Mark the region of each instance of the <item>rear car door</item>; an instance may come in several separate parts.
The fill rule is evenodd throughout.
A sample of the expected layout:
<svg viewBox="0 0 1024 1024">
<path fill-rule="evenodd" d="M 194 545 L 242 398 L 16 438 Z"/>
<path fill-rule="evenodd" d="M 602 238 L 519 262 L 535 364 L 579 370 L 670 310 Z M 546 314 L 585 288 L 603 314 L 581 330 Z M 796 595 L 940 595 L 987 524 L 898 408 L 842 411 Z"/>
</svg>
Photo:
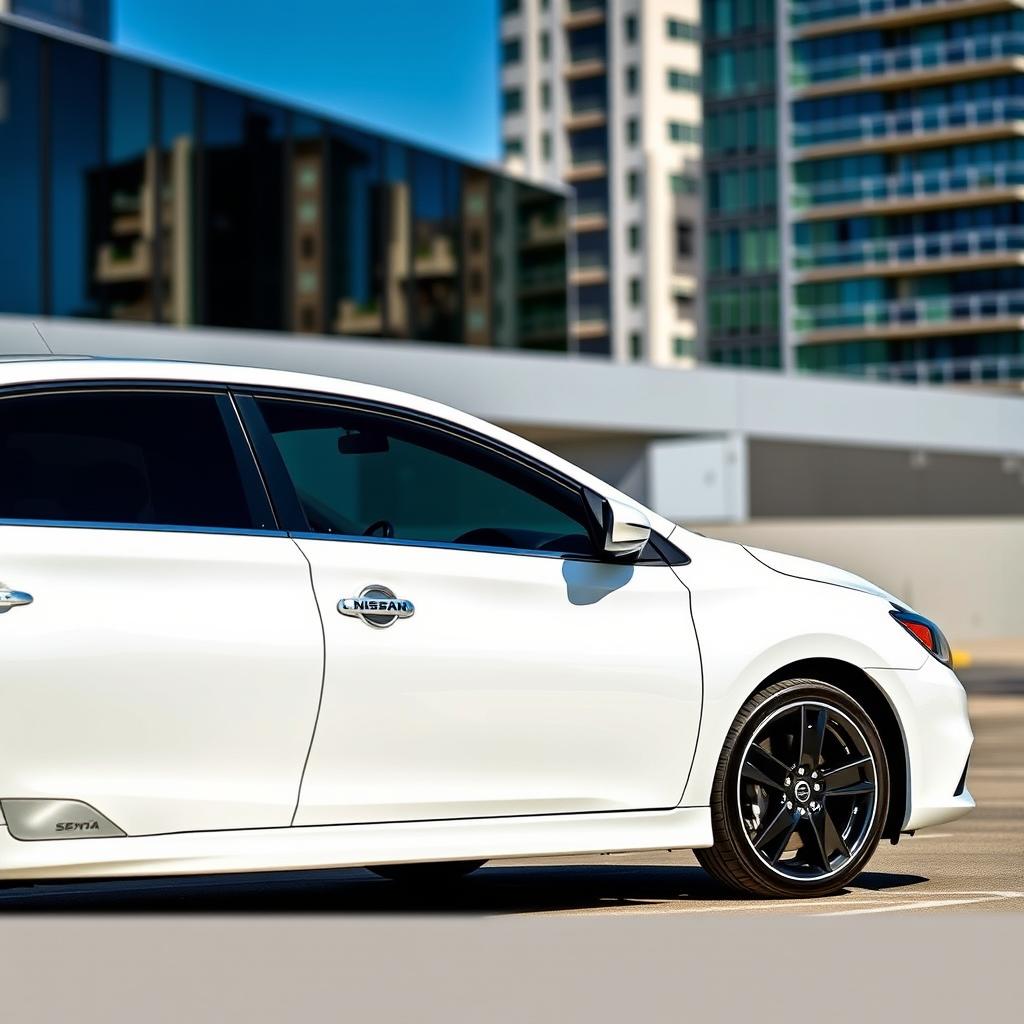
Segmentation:
<svg viewBox="0 0 1024 1024">
<path fill-rule="evenodd" d="M 701 675 L 687 592 L 666 562 L 655 553 L 637 565 L 606 564 L 594 557 L 580 487 L 450 424 L 424 421 L 401 409 L 384 411 L 331 402 L 261 396 L 240 401 L 268 476 L 278 482 L 279 506 L 300 520 L 295 537 L 310 562 L 327 641 L 324 694 L 295 820 L 302 825 L 647 809 L 677 805 L 692 759 L 700 713 Z"/>
<path fill-rule="evenodd" d="M 290 825 L 320 695 L 323 640 L 306 562 L 292 541 L 277 529 L 260 478 L 227 391 L 139 385 L 99 386 L 83 385 L 4 393 L 0 400 L 0 596 L 14 594 L 0 616 L 0 800 L 11 831 L 25 839 L 64 838 L 57 826 L 82 820 L 101 823 L 91 834 L 135 834 Z"/>
</svg>

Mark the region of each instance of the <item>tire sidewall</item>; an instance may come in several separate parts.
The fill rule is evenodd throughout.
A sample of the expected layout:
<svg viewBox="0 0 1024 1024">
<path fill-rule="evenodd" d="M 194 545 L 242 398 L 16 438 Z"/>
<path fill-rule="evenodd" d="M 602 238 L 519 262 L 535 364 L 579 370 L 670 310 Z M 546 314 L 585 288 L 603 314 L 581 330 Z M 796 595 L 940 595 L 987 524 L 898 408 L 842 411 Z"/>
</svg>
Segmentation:
<svg viewBox="0 0 1024 1024">
<path fill-rule="evenodd" d="M 785 680 L 785 688 L 768 695 L 749 710 L 733 743 L 722 755 L 725 761 L 724 784 L 717 797 L 722 801 L 729 843 L 747 871 L 754 876 L 767 888 L 777 891 L 780 896 L 808 897 L 833 893 L 842 889 L 860 873 L 877 848 L 887 815 L 890 791 L 889 770 L 884 747 L 876 726 L 862 706 L 847 693 L 827 683 L 808 679 Z M 767 718 L 785 705 L 805 701 L 832 706 L 852 719 L 863 734 L 875 761 L 876 771 L 876 800 L 873 819 L 866 839 L 857 854 L 838 872 L 825 878 L 804 881 L 781 876 L 768 869 L 750 847 L 740 813 L 737 797 L 742 752 Z"/>
</svg>

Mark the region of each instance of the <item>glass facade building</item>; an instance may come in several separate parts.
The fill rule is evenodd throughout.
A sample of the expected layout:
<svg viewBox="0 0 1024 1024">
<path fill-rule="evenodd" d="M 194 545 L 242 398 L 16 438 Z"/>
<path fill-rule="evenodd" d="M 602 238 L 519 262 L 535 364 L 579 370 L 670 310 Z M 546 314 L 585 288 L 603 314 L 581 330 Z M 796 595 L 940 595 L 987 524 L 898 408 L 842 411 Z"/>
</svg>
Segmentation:
<svg viewBox="0 0 1024 1024">
<path fill-rule="evenodd" d="M 355 127 L 125 57 L 103 44 L 79 43 L 0 18 L 0 266 L 0 313 L 95 318 L 557 350 L 568 348 L 565 198 L 559 193 Z"/>
<path fill-rule="evenodd" d="M 776 0 L 703 0 L 706 268 L 705 288 L 707 353 L 712 362 L 775 367 L 780 365 L 778 194 Z"/>
<path fill-rule="evenodd" d="M 952 0 L 789 0 L 787 7 L 789 158 L 789 329 L 795 365 L 804 369 L 863 373 L 878 377 L 943 381 L 1007 379 L 1024 376 L 1024 142 L 1019 133 L 1024 114 L 1024 11 L 1011 1 L 986 3 Z"/>
</svg>

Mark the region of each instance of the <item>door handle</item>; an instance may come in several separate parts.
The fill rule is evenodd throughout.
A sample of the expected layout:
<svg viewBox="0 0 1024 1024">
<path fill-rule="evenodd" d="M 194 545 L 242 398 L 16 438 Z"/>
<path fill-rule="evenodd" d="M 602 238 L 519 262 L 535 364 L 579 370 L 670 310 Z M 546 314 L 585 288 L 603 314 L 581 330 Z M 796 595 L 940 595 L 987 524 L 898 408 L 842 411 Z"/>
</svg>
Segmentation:
<svg viewBox="0 0 1024 1024">
<path fill-rule="evenodd" d="M 23 592 L 0 587 L 0 614 L 5 613 L 11 609 L 17 607 L 30 605 L 34 600 L 31 594 Z"/>
</svg>

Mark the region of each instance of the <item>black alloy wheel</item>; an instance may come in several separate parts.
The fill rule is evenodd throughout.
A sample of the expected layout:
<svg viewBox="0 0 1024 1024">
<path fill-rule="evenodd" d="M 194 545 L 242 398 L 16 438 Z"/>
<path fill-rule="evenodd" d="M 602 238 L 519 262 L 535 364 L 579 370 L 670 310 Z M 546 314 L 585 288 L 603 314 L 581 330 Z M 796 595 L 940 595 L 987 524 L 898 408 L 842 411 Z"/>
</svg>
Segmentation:
<svg viewBox="0 0 1024 1024">
<path fill-rule="evenodd" d="M 714 848 L 696 852 L 702 865 L 728 886 L 765 896 L 814 896 L 839 891 L 858 873 L 877 846 L 887 812 L 889 785 L 888 768 L 880 736 L 864 709 L 845 692 L 815 680 L 790 680 L 769 686 L 748 701 L 729 734 L 716 776 L 712 800 Z"/>
</svg>

